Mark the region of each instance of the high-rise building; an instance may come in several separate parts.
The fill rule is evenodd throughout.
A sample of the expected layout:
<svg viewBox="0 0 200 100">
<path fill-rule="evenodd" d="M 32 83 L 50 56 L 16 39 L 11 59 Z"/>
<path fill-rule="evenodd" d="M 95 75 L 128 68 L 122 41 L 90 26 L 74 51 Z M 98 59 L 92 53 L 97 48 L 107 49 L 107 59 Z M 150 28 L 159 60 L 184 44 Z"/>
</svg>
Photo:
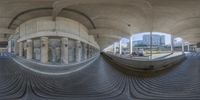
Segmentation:
<svg viewBox="0 0 200 100">
<path fill-rule="evenodd" d="M 155 46 L 160 46 L 161 44 L 161 46 L 165 45 L 165 36 L 163 35 L 159 35 L 153 34 L 152 37 L 152 45 Z M 151 38 L 150 40 L 150 35 L 143 35 L 143 44 L 148 45 L 150 45 L 151 40 L 150 42 Z"/>
</svg>

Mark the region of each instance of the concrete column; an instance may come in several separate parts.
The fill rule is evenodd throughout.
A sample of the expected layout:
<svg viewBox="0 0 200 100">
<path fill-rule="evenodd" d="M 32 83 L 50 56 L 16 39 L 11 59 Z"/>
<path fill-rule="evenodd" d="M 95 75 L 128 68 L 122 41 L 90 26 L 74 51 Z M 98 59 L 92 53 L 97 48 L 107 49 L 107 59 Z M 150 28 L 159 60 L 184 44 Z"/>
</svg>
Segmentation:
<svg viewBox="0 0 200 100">
<path fill-rule="evenodd" d="M 19 44 L 16 40 L 15 42 L 14 53 L 16 55 L 20 54 L 19 53 Z"/>
<path fill-rule="evenodd" d="M 116 43 L 113 44 L 113 49 L 114 49 L 113 53 L 116 54 Z"/>
<path fill-rule="evenodd" d="M 61 41 L 61 59 L 64 64 L 68 64 L 68 38 L 62 38 Z"/>
<path fill-rule="evenodd" d="M 7 49 L 8 47 L 8 52 L 11 53 L 12 46 L 11 45 L 11 40 L 9 40 L 8 42 L 8 46 Z"/>
<path fill-rule="evenodd" d="M 93 57 L 94 53 L 93 47 L 91 45 L 91 57 Z"/>
<path fill-rule="evenodd" d="M 19 42 L 19 56 L 22 57 L 23 55 L 23 42 Z"/>
<path fill-rule="evenodd" d="M 87 45 L 88 44 L 84 43 L 84 58 L 86 61 L 87 57 Z"/>
<path fill-rule="evenodd" d="M 26 59 L 32 59 L 32 40 L 27 40 L 26 43 L 27 41 L 27 46 L 26 44 L 27 50 L 26 55 Z"/>
<path fill-rule="evenodd" d="M 90 58 L 90 49 L 88 43 L 87 46 L 87 58 Z"/>
<path fill-rule="evenodd" d="M 122 41 L 120 39 L 119 46 L 119 52 L 121 56 L 122 53 Z"/>
<path fill-rule="evenodd" d="M 171 34 L 171 53 L 174 53 L 174 38 Z"/>
<path fill-rule="evenodd" d="M 130 54 L 132 54 L 133 50 L 132 37 L 131 35 L 129 42 L 130 40 Z"/>
<path fill-rule="evenodd" d="M 188 49 L 188 52 L 190 52 L 190 44 L 187 45 Z"/>
<path fill-rule="evenodd" d="M 153 34 L 151 30 L 150 35 L 150 58 L 151 60 L 153 55 L 153 51 L 152 48 L 153 50 L 153 46 L 152 43 L 153 45 L 153 41 L 152 38 L 153 40 L 152 34 Z"/>
<path fill-rule="evenodd" d="M 184 45 L 184 40 L 182 40 L 182 53 L 184 53 L 184 49 L 185 43 Z"/>
<path fill-rule="evenodd" d="M 48 37 L 41 37 L 41 62 L 44 63 L 48 63 Z"/>
<path fill-rule="evenodd" d="M 80 62 L 81 60 L 81 43 L 78 39 L 76 42 L 76 62 Z"/>
<path fill-rule="evenodd" d="M 91 47 L 89 44 L 89 58 L 91 58 L 92 54 Z"/>
</svg>

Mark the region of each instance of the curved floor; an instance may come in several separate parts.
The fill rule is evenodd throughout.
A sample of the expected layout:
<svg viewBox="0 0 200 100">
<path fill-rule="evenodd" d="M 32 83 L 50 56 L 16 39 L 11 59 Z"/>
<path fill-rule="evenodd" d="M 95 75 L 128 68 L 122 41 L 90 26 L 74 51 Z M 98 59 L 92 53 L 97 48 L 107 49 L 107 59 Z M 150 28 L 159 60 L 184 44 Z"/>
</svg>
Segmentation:
<svg viewBox="0 0 200 100">
<path fill-rule="evenodd" d="M 11 60 L 11 58 L 6 54 L 0 54 L 0 100 L 64 100 L 134 100 L 176 100 L 200 100 L 200 54 L 194 53 L 192 54 L 188 54 L 187 58 L 185 61 L 171 69 L 164 71 L 158 72 L 155 74 L 138 72 L 118 71 L 118 69 L 121 70 L 118 65 L 113 64 L 109 63 L 102 57 L 100 57 L 94 62 L 89 66 L 80 71 L 71 74 L 60 76 L 53 76 L 41 75 L 30 71 L 25 69 Z"/>
</svg>

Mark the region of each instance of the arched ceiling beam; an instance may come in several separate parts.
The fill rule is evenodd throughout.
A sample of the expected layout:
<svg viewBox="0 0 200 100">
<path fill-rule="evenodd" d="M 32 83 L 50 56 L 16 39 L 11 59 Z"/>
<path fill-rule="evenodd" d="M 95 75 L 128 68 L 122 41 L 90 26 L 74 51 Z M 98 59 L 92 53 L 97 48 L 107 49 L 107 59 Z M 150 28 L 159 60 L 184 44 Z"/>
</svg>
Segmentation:
<svg viewBox="0 0 200 100">
<path fill-rule="evenodd" d="M 95 24 L 89 16 L 82 12 L 77 10 L 66 8 L 61 9 L 64 11 L 68 11 L 76 13 L 86 18 L 91 24 L 94 29 L 96 29 L 96 28 Z"/>
<path fill-rule="evenodd" d="M 34 11 L 43 10 L 52 10 L 54 8 L 48 7 L 46 8 L 40 8 L 30 9 L 22 12 L 16 15 L 11 21 L 8 26 L 8 28 L 9 30 L 14 23 L 16 19 L 23 15 Z"/>
<path fill-rule="evenodd" d="M 13 18 L 9 24 L 8 27 L 9 30 L 14 23 L 19 17 L 24 15 L 28 13 L 35 12 L 33 11 L 46 10 L 53 10 L 53 8 L 49 8 L 51 7 L 47 8 L 49 7 L 45 8 L 40 8 L 30 9 L 22 12 L 18 14 L 14 17 Z M 94 29 L 96 28 L 94 22 L 85 14 L 79 11 L 72 9 L 64 8 L 63 11 L 68 11 L 76 13 L 86 18 L 91 24 Z"/>
<path fill-rule="evenodd" d="M 109 38 L 115 39 L 119 39 L 123 38 L 123 37 L 115 35 L 112 35 L 104 34 L 99 36 L 100 38 L 98 39 L 103 39 L 104 37 Z"/>
<path fill-rule="evenodd" d="M 150 5 L 149 1 L 145 0 L 116 0 L 118 1 L 114 0 L 76 0 L 76 2 L 73 2 L 73 0 L 58 0 L 60 1 L 56 1 L 53 5 L 54 10 L 52 16 L 55 21 L 56 16 L 60 13 L 62 9 L 67 7 L 75 5 L 88 4 L 121 4 L 125 3 L 129 5 L 136 6 L 140 7 L 144 11 L 149 12 L 145 10 L 149 9 L 151 7 L 151 3 Z"/>
<path fill-rule="evenodd" d="M 96 34 L 101 35 L 105 34 L 116 35 L 123 37 L 126 37 L 131 35 L 129 33 L 125 33 L 117 29 L 109 28 L 99 28 L 97 29 L 93 29 L 89 31 L 89 34 L 94 35 Z"/>
</svg>

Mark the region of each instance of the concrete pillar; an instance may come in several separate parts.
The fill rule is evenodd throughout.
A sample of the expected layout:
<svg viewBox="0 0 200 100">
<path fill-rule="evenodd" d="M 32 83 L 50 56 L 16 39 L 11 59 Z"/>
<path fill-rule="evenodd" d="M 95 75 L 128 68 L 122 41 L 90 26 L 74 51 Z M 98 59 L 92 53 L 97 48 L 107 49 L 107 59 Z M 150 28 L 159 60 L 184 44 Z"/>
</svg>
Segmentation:
<svg viewBox="0 0 200 100">
<path fill-rule="evenodd" d="M 23 42 L 19 42 L 19 56 L 22 57 L 23 55 Z"/>
<path fill-rule="evenodd" d="M 152 38 L 153 40 L 152 34 L 153 34 L 151 30 L 150 35 L 150 59 L 152 59 L 153 53 L 153 41 Z"/>
<path fill-rule="evenodd" d="M 129 42 L 130 40 L 130 54 L 132 54 L 133 50 L 133 45 L 132 41 L 132 37 L 131 35 Z"/>
<path fill-rule="evenodd" d="M 116 43 L 113 44 L 113 49 L 114 49 L 113 53 L 116 54 Z"/>
<path fill-rule="evenodd" d="M 41 62 L 44 63 L 48 63 L 48 37 L 41 37 Z"/>
<path fill-rule="evenodd" d="M 91 57 L 93 57 L 94 53 L 93 47 L 91 45 Z"/>
<path fill-rule="evenodd" d="M 90 58 L 90 51 L 89 44 L 87 44 L 87 59 Z"/>
<path fill-rule="evenodd" d="M 88 44 L 84 43 L 84 58 L 86 61 L 87 57 L 87 45 Z"/>
<path fill-rule="evenodd" d="M 184 45 L 184 40 L 182 40 L 182 53 L 184 53 L 184 49 L 185 43 Z"/>
<path fill-rule="evenodd" d="M 19 44 L 16 40 L 15 42 L 14 53 L 15 55 L 19 55 Z"/>
<path fill-rule="evenodd" d="M 81 43 L 78 39 L 76 42 L 76 62 L 80 62 L 81 60 Z"/>
<path fill-rule="evenodd" d="M 174 53 L 174 38 L 171 34 L 171 53 Z"/>
<path fill-rule="evenodd" d="M 122 41 L 120 39 L 119 46 L 119 53 L 121 56 L 122 52 Z"/>
<path fill-rule="evenodd" d="M 61 57 L 62 63 L 67 64 L 68 64 L 68 38 L 62 38 L 61 41 Z"/>
<path fill-rule="evenodd" d="M 12 48 L 11 44 L 11 40 L 9 40 L 8 43 L 8 45 L 7 49 L 8 47 L 8 52 L 11 53 Z"/>
<path fill-rule="evenodd" d="M 89 58 L 91 58 L 92 53 L 90 44 L 89 46 Z"/>
<path fill-rule="evenodd" d="M 32 59 L 32 40 L 30 39 L 25 42 L 27 42 L 26 46 L 27 50 L 26 55 L 26 59 Z"/>
<path fill-rule="evenodd" d="M 190 52 L 190 44 L 187 45 L 188 49 L 188 52 Z"/>
</svg>

